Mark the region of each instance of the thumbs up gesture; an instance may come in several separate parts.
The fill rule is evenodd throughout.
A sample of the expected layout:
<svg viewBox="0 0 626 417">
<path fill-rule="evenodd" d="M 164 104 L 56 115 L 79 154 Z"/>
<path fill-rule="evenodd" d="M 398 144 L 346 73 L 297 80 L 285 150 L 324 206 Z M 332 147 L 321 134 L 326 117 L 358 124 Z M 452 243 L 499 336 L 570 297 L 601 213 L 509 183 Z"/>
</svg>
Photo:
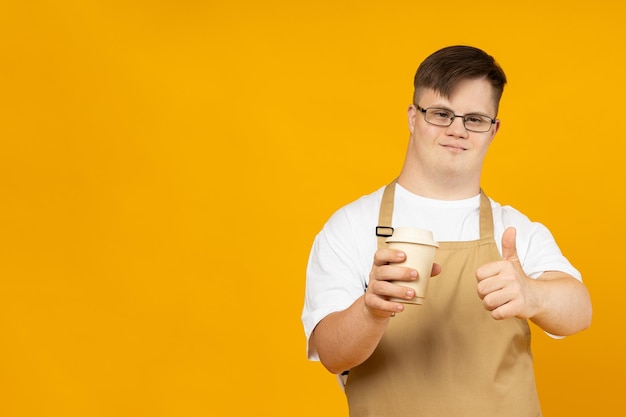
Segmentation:
<svg viewBox="0 0 626 417">
<path fill-rule="evenodd" d="M 502 260 L 485 264 L 476 271 L 477 282 L 477 292 L 486 310 L 490 311 L 493 318 L 499 320 L 512 317 L 516 317 L 525 319 L 533 316 L 536 312 L 538 303 L 534 295 L 535 280 L 525 275 L 517 254 L 516 243 L 516 228 L 508 227 L 502 235 Z"/>
</svg>

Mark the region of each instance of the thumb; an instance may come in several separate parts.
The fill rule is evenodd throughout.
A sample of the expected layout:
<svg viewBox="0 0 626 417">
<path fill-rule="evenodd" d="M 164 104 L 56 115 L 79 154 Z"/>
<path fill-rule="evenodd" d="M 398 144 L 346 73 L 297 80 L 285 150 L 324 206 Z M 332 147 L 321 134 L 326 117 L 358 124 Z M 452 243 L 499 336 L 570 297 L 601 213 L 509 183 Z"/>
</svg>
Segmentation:
<svg viewBox="0 0 626 417">
<path fill-rule="evenodd" d="M 513 227 L 508 227 L 504 232 L 502 236 L 502 258 L 505 260 L 519 261 L 517 254 L 516 245 L 516 229 Z"/>
</svg>

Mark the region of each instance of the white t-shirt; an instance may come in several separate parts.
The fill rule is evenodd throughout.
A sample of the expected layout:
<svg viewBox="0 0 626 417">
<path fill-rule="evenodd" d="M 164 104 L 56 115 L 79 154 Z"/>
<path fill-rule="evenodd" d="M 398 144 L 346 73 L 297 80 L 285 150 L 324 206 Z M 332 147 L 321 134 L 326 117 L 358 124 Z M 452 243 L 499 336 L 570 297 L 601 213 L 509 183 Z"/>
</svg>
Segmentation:
<svg viewBox="0 0 626 417">
<path fill-rule="evenodd" d="M 307 267 L 305 300 L 302 317 L 307 343 L 314 328 L 328 314 L 345 309 L 364 293 L 377 247 L 377 239 L 375 233 L 384 186 L 373 193 L 362 197 L 334 213 L 314 240 Z M 392 226 L 424 228 L 432 231 L 434 239 L 439 242 L 479 240 L 479 219 L 480 195 L 468 199 L 452 201 L 434 200 L 415 195 L 396 183 Z M 545 271 L 563 271 L 581 281 L 581 275 L 562 254 L 548 229 L 540 223 L 532 222 L 524 215 L 510 206 L 503 206 L 491 200 L 494 223 L 494 238 L 501 253 L 501 238 L 504 230 L 511 226 L 516 228 L 516 248 L 523 269 L 528 276 L 536 278 Z M 309 360 L 318 360 L 317 352 L 307 348 Z"/>
</svg>

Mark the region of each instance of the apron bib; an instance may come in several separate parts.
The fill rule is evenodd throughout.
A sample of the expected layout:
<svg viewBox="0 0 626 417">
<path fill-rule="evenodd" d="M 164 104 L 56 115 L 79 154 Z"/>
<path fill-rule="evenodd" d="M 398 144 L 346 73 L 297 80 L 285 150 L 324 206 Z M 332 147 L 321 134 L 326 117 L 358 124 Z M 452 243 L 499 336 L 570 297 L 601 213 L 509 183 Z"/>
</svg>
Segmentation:
<svg viewBox="0 0 626 417">
<path fill-rule="evenodd" d="M 424 305 L 405 305 L 405 311 L 391 318 L 387 329 L 374 353 L 362 364 L 350 370 L 345 387 L 351 417 L 373 416 L 382 417 L 432 416 L 437 417 L 540 417 L 541 412 L 535 385 L 532 357 L 530 349 L 530 331 L 527 321 L 515 318 L 495 321 L 484 308 L 477 294 L 475 272 L 481 265 L 501 259 L 494 237 L 492 211 L 489 199 L 481 190 L 479 240 L 458 242 L 439 242 L 435 262 L 442 265 L 442 273 L 430 280 Z M 392 226 L 395 180 L 385 190 L 381 204 L 379 230 L 387 229 Z M 378 248 L 385 247 L 385 237 L 378 236 Z"/>
</svg>

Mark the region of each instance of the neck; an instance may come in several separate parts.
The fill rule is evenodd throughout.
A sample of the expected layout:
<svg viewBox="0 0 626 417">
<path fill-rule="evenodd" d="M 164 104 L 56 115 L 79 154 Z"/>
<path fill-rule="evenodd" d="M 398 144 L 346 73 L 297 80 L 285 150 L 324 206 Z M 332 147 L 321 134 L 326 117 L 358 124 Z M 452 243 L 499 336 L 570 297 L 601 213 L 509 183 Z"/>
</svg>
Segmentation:
<svg viewBox="0 0 626 417">
<path fill-rule="evenodd" d="M 459 200 L 473 197 L 480 193 L 480 176 L 473 178 L 460 174 L 428 174 L 418 169 L 412 169 L 405 164 L 398 179 L 398 184 L 414 194 L 424 197 L 440 200 Z"/>
</svg>

